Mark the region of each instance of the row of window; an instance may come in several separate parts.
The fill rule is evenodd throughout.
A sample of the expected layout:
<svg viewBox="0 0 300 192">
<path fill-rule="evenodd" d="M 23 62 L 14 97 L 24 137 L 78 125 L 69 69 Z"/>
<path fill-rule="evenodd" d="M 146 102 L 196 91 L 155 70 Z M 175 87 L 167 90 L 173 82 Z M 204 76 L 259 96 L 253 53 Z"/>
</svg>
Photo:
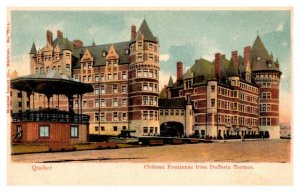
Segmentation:
<svg viewBox="0 0 300 192">
<path fill-rule="evenodd" d="M 258 102 L 258 97 L 249 95 L 241 92 L 240 95 L 240 100 L 249 102 L 257 104 Z"/>
<path fill-rule="evenodd" d="M 131 52 L 137 50 L 144 50 L 144 44 L 146 45 L 145 50 L 156 51 L 157 51 L 157 45 L 152 43 L 144 43 L 143 41 L 139 41 L 135 44 L 131 44 L 130 46 L 130 50 Z"/>
<path fill-rule="evenodd" d="M 142 82 L 143 87 L 142 91 L 145 91 L 158 93 L 159 91 L 158 84 L 154 83 L 143 82 L 143 84 Z"/>
<path fill-rule="evenodd" d="M 100 82 L 106 81 L 107 79 L 107 81 L 116 80 L 127 80 L 127 73 L 126 71 L 122 71 L 122 73 L 121 78 L 118 77 L 118 73 L 108 73 L 106 77 L 104 73 L 101 73 L 100 75 Z M 82 82 L 99 82 L 99 75 L 97 74 L 95 75 L 94 76 L 94 80 L 92 75 L 86 75 L 88 76 L 84 75 L 82 76 Z M 81 80 L 77 75 L 73 75 L 74 79 L 76 79 Z"/>
<path fill-rule="evenodd" d="M 56 66 L 58 67 L 54 66 L 53 65 L 52 70 L 57 70 L 60 74 L 62 71 L 62 69 L 60 65 Z M 39 73 L 42 74 L 44 73 L 44 67 L 39 67 L 41 68 L 36 68 L 36 73 L 39 74 Z M 70 71 L 70 66 L 71 65 L 67 64 L 66 65 L 65 71 L 68 72 Z M 46 71 L 47 73 L 50 68 L 49 65 L 47 68 L 46 66 Z"/>
<path fill-rule="evenodd" d="M 239 116 L 225 115 L 219 114 L 218 117 L 218 123 L 222 123 L 235 125 L 239 124 L 240 125 L 247 125 L 256 126 L 257 124 L 257 120 L 258 119 L 254 118 Z"/>
<path fill-rule="evenodd" d="M 40 138 L 49 138 L 50 136 L 50 126 L 48 125 L 40 125 L 38 130 L 39 132 L 38 134 Z M 71 125 L 70 128 L 70 137 L 73 138 L 78 138 L 79 136 L 79 127 L 76 125 Z M 22 127 L 23 126 L 19 125 L 16 128 L 16 137 L 20 139 L 21 137 L 22 139 L 22 132 L 23 134 Z"/>
<path fill-rule="evenodd" d="M 59 53 L 57 52 L 55 52 L 54 55 L 44 55 L 43 58 L 41 54 L 38 54 L 37 61 L 38 59 L 38 63 L 42 62 L 42 58 L 44 61 L 53 61 L 51 60 L 56 61 L 58 61 L 60 57 L 59 58 Z M 65 57 L 66 59 L 70 59 L 70 53 L 65 53 Z"/>
<path fill-rule="evenodd" d="M 238 98 L 238 91 L 234 90 L 226 89 L 227 88 L 218 87 L 218 95 L 229 97 Z M 215 92 L 215 90 L 214 86 L 211 86 L 211 92 Z"/>
<path fill-rule="evenodd" d="M 260 111 L 263 112 L 267 112 L 271 111 L 271 105 L 269 104 L 260 104 Z"/>
<path fill-rule="evenodd" d="M 262 92 L 261 95 L 261 99 L 271 99 L 271 93 L 269 92 Z"/>
<path fill-rule="evenodd" d="M 118 131 L 119 127 L 117 126 L 113 126 L 113 131 L 116 132 Z M 106 131 L 106 130 L 105 126 L 100 126 L 100 130 L 102 131 Z M 95 130 L 96 132 L 99 131 L 99 126 L 95 126 Z M 126 130 L 126 126 L 122 126 L 122 129 L 125 130 Z"/>
<path fill-rule="evenodd" d="M 173 115 L 178 116 L 180 116 L 178 115 L 183 116 L 184 116 L 184 110 L 174 110 L 172 109 L 168 110 L 170 109 L 166 109 L 164 110 L 160 110 L 160 115 L 163 116 L 163 115 L 167 116 L 171 115 L 169 116 L 175 116 Z"/>
<path fill-rule="evenodd" d="M 271 118 L 269 117 L 261 117 L 260 119 L 259 117 L 259 122 L 261 126 L 270 126 L 271 124 Z"/>
<path fill-rule="evenodd" d="M 258 93 L 258 88 L 255 87 L 244 83 L 240 83 L 240 88 L 254 93 Z"/>
<path fill-rule="evenodd" d="M 265 74 L 256 74 L 256 76 L 254 77 L 259 78 L 278 78 L 278 75 L 274 74 L 269 74 L 263 73 Z"/>
<path fill-rule="evenodd" d="M 120 113 L 118 112 L 112 112 L 112 121 L 119 121 L 120 117 L 119 119 L 120 116 L 122 121 L 127 121 L 128 119 L 128 114 L 125 112 Z M 108 113 L 102 112 L 101 112 L 99 117 L 99 113 L 95 113 L 94 117 L 94 121 L 99 122 L 99 119 L 102 123 L 103 122 L 107 121 L 106 117 L 106 113 L 108 116 Z"/>
<path fill-rule="evenodd" d="M 106 89 L 104 88 L 109 88 L 109 86 L 101 85 L 100 88 L 96 88 L 94 89 L 94 93 L 97 95 L 102 94 L 106 94 Z M 114 84 L 113 86 L 112 84 L 112 93 L 117 94 L 115 93 L 119 93 L 119 89 L 117 88 L 119 88 L 118 84 Z M 121 88 L 121 93 L 127 93 L 127 87 L 126 85 L 122 85 Z"/>
<path fill-rule="evenodd" d="M 158 127 L 143 127 L 143 135 L 157 135 L 158 133 Z"/>
<path fill-rule="evenodd" d="M 143 118 L 141 119 L 146 120 L 158 120 L 158 111 L 143 111 Z"/>
<path fill-rule="evenodd" d="M 157 106 L 158 104 L 157 99 L 158 101 L 157 97 L 147 96 L 143 96 L 143 105 L 145 106 L 146 105 Z"/>
<path fill-rule="evenodd" d="M 157 70 L 149 69 L 144 69 L 142 70 L 137 70 L 136 78 L 137 77 L 141 78 L 142 77 L 147 78 L 151 78 L 158 79 L 158 72 Z"/>
<path fill-rule="evenodd" d="M 115 107 L 122 106 L 127 106 L 127 99 L 121 98 L 114 98 L 112 99 L 95 99 L 94 103 L 94 107 L 100 107 L 98 106 L 104 107 L 111 106 Z M 85 100 L 83 100 L 82 103 L 83 108 L 87 108 L 88 107 L 87 105 L 87 101 Z M 78 108 L 78 100 L 74 100 L 74 104 L 75 108 Z M 156 101 L 155 103 L 157 103 Z M 109 104 L 110 103 L 112 104 Z"/>
</svg>

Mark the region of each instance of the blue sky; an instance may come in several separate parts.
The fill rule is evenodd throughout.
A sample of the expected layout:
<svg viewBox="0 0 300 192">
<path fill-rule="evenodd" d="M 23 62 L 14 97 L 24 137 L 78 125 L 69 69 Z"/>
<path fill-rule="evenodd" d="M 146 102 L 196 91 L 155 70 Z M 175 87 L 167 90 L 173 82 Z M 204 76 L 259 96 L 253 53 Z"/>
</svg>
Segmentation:
<svg viewBox="0 0 300 192">
<path fill-rule="evenodd" d="M 231 51 L 236 50 L 241 54 L 243 53 L 243 47 L 253 44 L 258 32 L 265 45 L 269 52 L 273 52 L 274 57 L 279 59 L 281 70 L 283 73 L 281 85 L 281 98 L 289 100 L 291 89 L 291 15 L 290 11 L 202 11 L 198 10 L 174 11 L 168 11 L 12 11 L 11 17 L 12 41 L 11 47 L 12 53 L 12 61 L 11 70 L 17 69 L 19 74 L 24 74 L 29 73 L 28 56 L 33 40 L 39 49 L 44 46 L 46 41 L 45 34 L 47 29 L 52 30 L 56 37 L 56 30 L 61 30 L 70 40 L 77 39 L 81 39 L 85 45 L 91 45 L 94 39 L 96 44 L 103 44 L 129 40 L 130 36 L 130 26 L 133 24 L 139 27 L 143 19 L 145 18 L 154 35 L 158 36 L 160 43 L 160 50 L 161 84 L 165 83 L 171 74 L 175 77 L 176 71 L 176 61 L 180 60 L 183 61 L 185 67 L 191 66 L 195 60 L 201 57 L 212 60 L 216 52 L 220 52 L 225 54 L 230 59 Z M 289 114 L 290 110 L 285 112 Z"/>
</svg>

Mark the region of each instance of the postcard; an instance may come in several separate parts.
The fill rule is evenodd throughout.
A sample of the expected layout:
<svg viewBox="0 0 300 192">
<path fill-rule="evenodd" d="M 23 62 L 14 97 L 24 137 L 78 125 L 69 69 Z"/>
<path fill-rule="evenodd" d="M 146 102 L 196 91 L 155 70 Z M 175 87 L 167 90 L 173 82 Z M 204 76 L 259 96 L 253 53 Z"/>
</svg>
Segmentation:
<svg viewBox="0 0 300 192">
<path fill-rule="evenodd" d="M 7 177 L 9 185 L 194 185 L 293 185 L 293 167 L 292 100 L 293 96 L 292 73 L 292 8 L 221 9 L 184 8 L 141 8 L 132 10 L 123 8 L 8 8 L 8 17 L 6 29 L 8 78 L 7 105 L 8 133 L 7 140 L 9 148 Z"/>
</svg>

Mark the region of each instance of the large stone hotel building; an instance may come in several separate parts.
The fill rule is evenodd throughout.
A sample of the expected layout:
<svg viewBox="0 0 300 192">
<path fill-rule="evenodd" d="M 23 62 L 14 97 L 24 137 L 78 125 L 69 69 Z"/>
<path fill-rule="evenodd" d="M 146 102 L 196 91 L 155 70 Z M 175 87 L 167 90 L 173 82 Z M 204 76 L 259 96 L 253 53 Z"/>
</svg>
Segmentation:
<svg viewBox="0 0 300 192">
<path fill-rule="evenodd" d="M 30 61 L 31 73 L 47 73 L 54 70 L 58 73 L 92 85 L 94 89 L 94 93 L 88 93 L 82 97 L 78 96 L 73 98 L 74 110 L 78 110 L 82 107 L 82 113 L 90 115 L 89 134 L 118 135 L 121 130 L 134 130 L 136 136 L 150 135 L 173 136 L 186 136 L 195 135 L 201 137 L 207 136 L 224 138 L 229 135 L 236 135 L 257 134 L 268 135 L 272 138 L 279 138 L 279 86 L 281 74 L 278 61 L 273 59 L 273 55 L 269 53 L 258 35 L 252 47 L 245 47 L 243 56 L 239 55 L 237 51 L 233 51 L 230 59 L 219 53 L 215 54 L 215 58 L 212 62 L 204 59 L 196 60 L 194 65 L 186 71 L 183 71 L 183 62 L 177 62 L 177 77 L 175 82 L 170 76 L 169 84 L 162 89 L 159 95 L 159 41 L 152 33 L 145 19 L 137 31 L 135 25 L 131 26 L 131 37 L 129 41 L 100 45 L 83 46 L 83 42 L 79 40 L 71 41 L 64 37 L 62 32 L 58 30 L 56 40 L 49 30 L 46 34 L 47 41 L 45 47 L 37 50 L 34 43 L 30 51 Z M 67 106 L 67 99 L 62 96 L 47 98 L 37 94 L 33 95 L 32 103 L 25 102 L 19 92 L 18 97 L 11 96 L 14 103 L 22 101 L 20 105 L 13 105 L 13 112 L 26 109 L 22 104 L 35 109 L 45 107 L 45 100 L 49 99 L 54 108 L 59 101 L 60 110 Z"/>
</svg>

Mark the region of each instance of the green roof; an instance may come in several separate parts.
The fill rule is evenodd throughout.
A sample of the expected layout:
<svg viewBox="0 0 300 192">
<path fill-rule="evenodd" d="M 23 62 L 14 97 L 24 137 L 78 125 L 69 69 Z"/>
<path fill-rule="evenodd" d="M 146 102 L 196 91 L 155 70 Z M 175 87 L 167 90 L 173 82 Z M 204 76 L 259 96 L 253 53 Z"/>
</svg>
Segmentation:
<svg viewBox="0 0 300 192">
<path fill-rule="evenodd" d="M 230 77 L 235 76 L 239 76 L 238 69 L 238 65 L 235 64 L 233 60 L 233 59 L 232 57 L 229 63 L 229 65 L 227 71 L 227 76 Z"/>
<path fill-rule="evenodd" d="M 178 98 L 174 99 L 160 99 L 158 100 L 159 108 L 162 109 L 184 109 L 186 108 L 187 100 L 186 102 L 185 98 Z"/>
<path fill-rule="evenodd" d="M 72 42 L 67 39 L 69 38 L 62 37 L 58 37 L 52 42 L 52 46 L 55 47 L 57 45 L 58 45 L 62 53 L 63 50 L 68 50 L 73 51 L 74 49 Z"/>
<path fill-rule="evenodd" d="M 29 54 L 36 54 L 37 52 L 37 51 L 34 41 L 33 43 Z"/>
<path fill-rule="evenodd" d="M 170 76 L 168 84 L 168 87 L 173 87 L 174 85 L 173 81 L 172 76 Z"/>
<path fill-rule="evenodd" d="M 102 55 L 102 52 L 109 52 L 106 50 L 109 50 L 112 44 L 105 44 L 103 45 L 95 45 L 78 48 L 74 48 L 74 50 L 72 53 L 74 57 L 72 61 L 73 63 L 73 67 L 76 68 L 80 68 L 80 61 L 81 55 L 83 55 L 85 49 L 89 49 L 90 52 L 94 59 L 94 66 L 104 66 L 106 63 L 106 57 Z M 126 53 L 126 50 L 129 49 L 129 41 L 126 42 L 123 42 L 113 43 L 115 50 L 118 53 L 120 61 L 119 60 L 120 64 L 126 64 L 130 63 L 129 56 L 130 55 Z"/>
<path fill-rule="evenodd" d="M 253 44 L 251 52 L 251 70 L 254 71 L 262 71 L 269 70 L 274 71 L 279 71 L 279 69 L 275 64 L 272 59 L 273 55 L 269 55 L 269 54 L 261 39 L 259 35 L 257 35 L 257 37 Z"/>
<path fill-rule="evenodd" d="M 143 34 L 144 38 L 144 40 L 149 41 L 157 42 L 157 40 L 153 35 L 145 19 L 144 19 L 137 33 L 141 32 L 139 33 Z"/>
<path fill-rule="evenodd" d="M 164 89 L 163 87 L 159 94 L 159 98 L 167 98 L 167 94 L 165 86 Z"/>
<path fill-rule="evenodd" d="M 183 75 L 183 79 L 192 79 L 194 77 L 193 73 L 190 68 L 188 69 L 187 70 Z"/>
</svg>

